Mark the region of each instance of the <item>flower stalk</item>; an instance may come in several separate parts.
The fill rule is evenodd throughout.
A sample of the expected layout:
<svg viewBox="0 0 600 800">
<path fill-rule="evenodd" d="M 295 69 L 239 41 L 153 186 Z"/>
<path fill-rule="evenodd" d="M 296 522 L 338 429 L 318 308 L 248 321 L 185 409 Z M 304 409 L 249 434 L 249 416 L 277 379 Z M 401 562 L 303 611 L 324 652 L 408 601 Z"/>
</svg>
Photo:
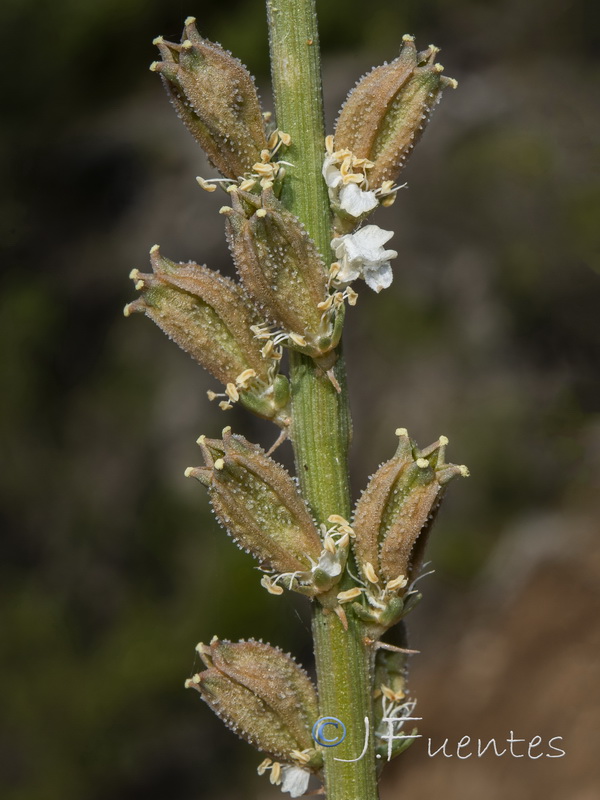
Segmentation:
<svg viewBox="0 0 600 800">
<path fill-rule="evenodd" d="M 290 134 L 292 142 L 286 157 L 293 165 L 289 187 L 282 193 L 282 201 L 303 222 L 327 263 L 331 262 L 331 213 L 326 184 L 322 179 L 323 152 L 325 137 L 319 47 L 315 0 L 267 0 L 272 75 L 278 124 Z M 374 747 L 370 737 L 364 757 L 354 762 L 335 760 L 356 758 L 363 751 L 366 717 L 372 726 L 369 671 L 371 654 L 365 644 L 361 624 L 351 615 L 346 631 L 339 618 L 314 603 L 313 612 L 313 633 L 321 716 L 334 716 L 346 724 L 347 738 L 340 746 L 324 750 L 327 800 L 374 800 L 378 797 Z M 339 392 L 312 360 L 291 352 L 290 372 L 293 416 L 292 438 L 298 476 L 303 493 L 319 522 L 332 513 L 349 515 L 348 455 L 351 427 L 343 358 L 340 352 L 335 368 Z"/>
</svg>

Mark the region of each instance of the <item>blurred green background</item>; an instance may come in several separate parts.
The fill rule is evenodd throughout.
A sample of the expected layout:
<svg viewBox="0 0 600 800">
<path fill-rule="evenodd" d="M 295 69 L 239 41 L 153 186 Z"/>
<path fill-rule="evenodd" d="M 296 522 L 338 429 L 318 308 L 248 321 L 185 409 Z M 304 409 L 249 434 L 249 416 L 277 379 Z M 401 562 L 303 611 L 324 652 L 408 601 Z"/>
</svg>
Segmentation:
<svg viewBox="0 0 600 800">
<path fill-rule="evenodd" d="M 135 294 L 126 276 L 131 268 L 147 269 L 147 250 L 156 241 L 172 260 L 193 259 L 230 272 L 216 197 L 199 191 L 193 177 L 211 172 L 194 142 L 177 120 L 148 65 L 155 58 L 154 35 L 177 40 L 185 17 L 194 13 L 202 33 L 232 49 L 258 77 L 265 107 L 271 109 L 264 5 L 249 0 L 187 3 L 152 0 L 4 0 L 0 8 L 3 43 L 0 240 L 3 264 L 0 323 L 2 475 L 0 777 L 3 800 L 192 800 L 279 796 L 254 772 L 260 757 L 238 741 L 182 684 L 194 668 L 194 645 L 216 633 L 227 638 L 260 637 L 291 650 L 310 668 L 309 616 L 303 601 L 266 595 L 250 560 L 235 548 L 210 517 L 203 490 L 183 479 L 183 468 L 200 460 L 194 441 L 201 432 L 216 436 L 225 423 L 268 445 L 275 430 L 233 411 L 225 418 L 204 396 L 216 384 L 143 318 L 123 319 L 120 309 Z M 594 739 L 600 726 L 598 687 L 600 394 L 598 103 L 598 12 L 589 0 L 461 1 L 320 0 L 320 17 L 329 131 L 346 92 L 369 66 L 394 57 L 404 32 L 441 46 L 446 74 L 459 79 L 459 90 L 446 96 L 404 174 L 410 186 L 376 222 L 395 232 L 395 284 L 377 297 L 364 288 L 348 320 L 346 344 L 355 423 L 352 476 L 356 492 L 394 447 L 394 428 L 405 425 L 423 446 L 442 433 L 451 437 L 450 459 L 471 466 L 472 479 L 453 485 L 431 547 L 436 571 L 411 622 L 412 642 L 423 650 L 414 663 L 412 685 L 419 696 L 423 735 L 455 742 L 462 736 L 563 736 L 568 756 L 560 760 L 428 758 L 422 739 L 387 772 L 383 797 L 592 800 L 600 789 Z M 289 444 L 278 455 L 290 465 Z"/>
</svg>

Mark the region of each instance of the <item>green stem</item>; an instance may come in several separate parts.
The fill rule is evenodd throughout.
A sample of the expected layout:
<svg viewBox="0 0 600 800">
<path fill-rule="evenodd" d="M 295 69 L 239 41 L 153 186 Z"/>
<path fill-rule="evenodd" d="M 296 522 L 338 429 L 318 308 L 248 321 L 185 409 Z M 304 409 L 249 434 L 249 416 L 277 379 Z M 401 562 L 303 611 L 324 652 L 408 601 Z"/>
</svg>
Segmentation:
<svg viewBox="0 0 600 800">
<path fill-rule="evenodd" d="M 285 158 L 295 166 L 289 167 L 282 195 L 283 202 L 303 222 L 322 254 L 326 264 L 330 264 L 331 216 L 326 188 L 321 174 L 325 138 L 319 50 L 315 0 L 267 0 L 273 82 L 278 127 L 291 135 L 292 143 Z M 336 615 L 325 611 L 316 601 L 313 610 L 313 631 L 321 715 L 337 717 L 347 728 L 346 740 L 337 747 L 324 748 L 327 800 L 378 800 L 373 737 L 369 736 L 365 754 L 360 760 L 344 762 L 335 759 L 355 759 L 362 753 L 365 740 L 365 717 L 373 724 L 370 681 L 370 652 L 365 643 L 361 624 L 349 613 L 347 631 Z M 330 514 L 350 515 L 350 499 L 348 481 L 348 450 L 351 428 L 343 359 L 340 352 L 334 371 L 342 391 L 337 392 L 331 381 L 310 358 L 290 352 L 293 415 L 292 434 L 298 476 L 302 491 L 319 522 L 325 522 Z"/>
</svg>

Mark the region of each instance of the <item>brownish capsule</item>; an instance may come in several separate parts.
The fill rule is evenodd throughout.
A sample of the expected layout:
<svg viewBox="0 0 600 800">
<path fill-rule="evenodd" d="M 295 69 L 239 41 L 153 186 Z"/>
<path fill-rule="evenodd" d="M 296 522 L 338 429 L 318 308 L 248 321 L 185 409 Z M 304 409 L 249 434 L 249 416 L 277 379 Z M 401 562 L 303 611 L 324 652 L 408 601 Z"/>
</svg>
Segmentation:
<svg viewBox="0 0 600 800">
<path fill-rule="evenodd" d="M 421 53 L 416 52 L 413 36 L 403 36 L 403 43 L 399 56 L 392 62 L 375 68 L 361 79 L 350 93 L 340 112 L 335 128 L 334 141 L 336 150 L 349 150 L 355 157 L 364 158 L 373 163 L 367 174 L 370 189 L 379 189 L 384 181 L 395 181 L 408 155 L 420 137 L 434 108 L 446 87 L 456 88 L 457 82 L 442 75 L 443 67 L 434 61 L 439 49 L 431 46 Z"/>
<path fill-rule="evenodd" d="M 423 553 L 429 531 L 439 507 L 447 482 L 459 475 L 468 476 L 467 467 L 444 463 L 446 437 L 442 437 L 428 448 L 420 451 L 404 429 L 398 429 L 399 443 L 395 456 L 382 465 L 373 476 L 356 506 L 353 526 L 355 534 L 354 549 L 359 565 L 369 585 L 379 585 L 380 590 L 391 589 L 400 593 L 417 575 L 423 560 Z"/>
<path fill-rule="evenodd" d="M 208 645 L 200 644 L 196 648 L 208 668 L 185 681 L 185 687 L 197 690 L 202 698 L 230 729 L 258 749 L 289 766 L 296 773 L 289 776 L 307 785 L 311 773 L 318 772 L 322 765 L 322 755 L 315 749 L 311 733 L 314 724 L 318 717 L 318 702 L 315 687 L 303 669 L 288 655 L 268 644 L 252 640 L 233 643 L 215 638 Z"/>
<path fill-rule="evenodd" d="M 320 359 L 335 347 L 339 341 L 343 319 L 343 299 L 328 295 L 327 269 L 315 245 L 298 219 L 283 207 L 270 189 L 265 189 L 260 197 L 236 190 L 231 191 L 232 207 L 226 206 L 220 210 L 227 218 L 226 232 L 239 275 L 260 310 L 270 322 L 282 329 L 282 344 Z"/>
<path fill-rule="evenodd" d="M 318 531 L 306 505 L 290 475 L 258 446 L 250 443 L 242 436 L 232 434 L 230 428 L 225 428 L 222 441 L 202 437 L 198 440 L 206 466 L 186 469 L 186 476 L 195 478 L 208 488 L 211 504 L 219 522 L 239 545 L 257 559 L 263 568 L 285 574 L 306 573 L 319 560 L 323 546 Z"/>
<path fill-rule="evenodd" d="M 216 669 L 231 680 L 240 684 L 257 696 L 279 716 L 284 727 L 295 740 L 296 749 L 303 750 L 312 747 L 311 729 L 318 716 L 318 702 L 314 685 L 306 673 L 294 660 L 279 649 L 255 640 L 234 643 L 214 638 L 209 645 L 199 645 L 198 650 L 207 667 Z"/>
<path fill-rule="evenodd" d="M 125 315 L 140 311 L 150 318 L 173 340 L 227 387 L 225 406 L 238 399 L 247 407 L 259 415 L 285 425 L 289 419 L 287 408 L 289 393 L 287 379 L 278 374 L 279 354 L 273 348 L 267 353 L 251 331 L 252 326 L 259 324 L 261 319 L 241 286 L 207 267 L 192 263 L 177 264 L 162 256 L 156 244 L 150 251 L 153 274 L 143 274 L 134 269 L 131 276 L 141 294 L 140 298 L 126 306 Z"/>
<path fill-rule="evenodd" d="M 162 61 L 153 62 L 150 69 L 160 74 L 167 92 L 178 115 L 202 147 L 211 163 L 227 178 L 237 180 L 252 170 L 252 166 L 260 160 L 261 151 L 268 148 L 263 118 L 257 91 L 252 77 L 244 65 L 219 45 L 201 37 L 196 30 L 194 18 L 188 17 L 180 44 L 165 42 L 161 36 L 154 40 L 160 51 Z"/>
</svg>

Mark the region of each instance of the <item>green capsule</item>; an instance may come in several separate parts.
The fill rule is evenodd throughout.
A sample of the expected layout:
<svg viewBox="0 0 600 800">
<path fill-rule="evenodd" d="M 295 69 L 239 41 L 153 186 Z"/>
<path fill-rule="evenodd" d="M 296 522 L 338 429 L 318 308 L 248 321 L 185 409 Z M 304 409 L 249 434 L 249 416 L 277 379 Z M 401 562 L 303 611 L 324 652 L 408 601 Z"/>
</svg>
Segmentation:
<svg viewBox="0 0 600 800">
<path fill-rule="evenodd" d="M 357 158 L 365 158 L 374 165 L 366 171 L 370 189 L 379 189 L 385 181 L 396 181 L 408 155 L 420 137 L 435 106 L 439 101 L 445 87 L 456 87 L 456 81 L 442 76 L 443 67 L 434 61 L 439 49 L 431 46 L 421 53 L 417 53 L 412 36 L 405 36 L 399 56 L 392 62 L 375 68 L 361 79 L 349 94 L 336 123 L 334 142 L 336 150 L 349 150 Z"/>
<path fill-rule="evenodd" d="M 260 152 L 268 147 L 263 118 L 257 91 L 252 77 L 244 65 L 219 45 L 202 38 L 197 32 L 194 19 L 190 17 L 186 22 L 181 44 L 166 42 L 160 37 L 154 40 L 164 60 L 152 63 L 151 69 L 161 75 L 165 88 L 178 115 L 202 147 L 210 161 L 226 178 L 235 180 L 252 171 L 253 164 L 260 162 Z"/>
<path fill-rule="evenodd" d="M 281 330 L 280 339 L 286 346 L 322 360 L 339 342 L 343 317 L 343 295 L 328 295 L 327 269 L 315 245 L 298 219 L 283 207 L 270 189 L 265 189 L 260 197 L 236 190 L 231 190 L 232 206 L 220 209 L 227 218 L 226 232 L 240 278 L 262 313 L 273 325 Z"/>
<path fill-rule="evenodd" d="M 212 506 L 218 520 L 240 547 L 253 555 L 265 569 L 284 574 L 305 573 L 318 563 L 323 547 L 319 534 L 307 507 L 294 482 L 285 469 L 264 453 L 260 447 L 249 442 L 242 436 L 232 434 L 230 428 L 225 428 L 222 441 L 202 437 L 198 440 L 207 466 L 187 469 L 185 475 L 195 478 L 207 486 Z"/>
<path fill-rule="evenodd" d="M 125 315 L 140 311 L 150 318 L 173 340 L 224 385 L 226 390 L 222 407 L 231 407 L 231 403 L 238 400 L 256 414 L 274 421 L 284 427 L 289 423 L 289 389 L 287 379 L 277 373 L 281 353 L 275 348 L 265 349 L 250 329 L 261 322 L 242 286 L 206 267 L 192 263 L 176 264 L 161 255 L 157 244 L 150 251 L 153 274 L 143 274 L 134 269 L 131 276 L 141 294 L 140 298 L 126 306 Z"/>
<path fill-rule="evenodd" d="M 420 451 L 404 429 L 398 429 L 399 444 L 395 455 L 374 474 L 356 506 L 353 526 L 355 534 L 354 550 L 361 569 L 369 585 L 380 590 L 402 595 L 406 586 L 416 577 L 421 566 L 426 539 L 440 504 L 446 484 L 455 476 L 469 474 L 466 467 L 443 463 L 447 438 L 442 437 L 430 447 Z"/>
<path fill-rule="evenodd" d="M 318 715 L 318 702 L 315 688 L 305 671 L 288 655 L 270 645 L 252 640 L 234 643 L 215 639 L 208 645 L 199 644 L 197 649 L 208 668 L 186 681 L 186 687 L 196 689 L 202 698 L 230 729 L 263 752 L 288 764 L 295 764 L 315 772 L 322 764 L 320 755 L 314 748 L 311 732 Z"/>
</svg>

